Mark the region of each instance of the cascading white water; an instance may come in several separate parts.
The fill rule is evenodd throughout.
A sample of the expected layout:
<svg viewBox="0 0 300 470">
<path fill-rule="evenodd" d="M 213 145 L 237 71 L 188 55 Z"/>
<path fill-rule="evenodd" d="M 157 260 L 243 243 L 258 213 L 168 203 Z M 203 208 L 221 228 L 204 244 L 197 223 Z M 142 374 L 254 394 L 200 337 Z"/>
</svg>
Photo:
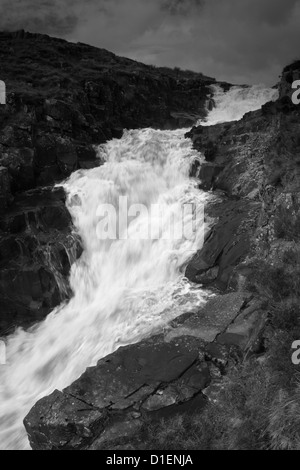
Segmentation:
<svg viewBox="0 0 300 470">
<path fill-rule="evenodd" d="M 64 185 L 68 194 L 67 204 L 84 244 L 84 254 L 72 267 L 70 281 L 75 295 L 71 300 L 53 311 L 46 320 L 27 332 L 19 329 L 7 341 L 7 366 L 0 366 L 0 449 L 25 449 L 29 447 L 22 420 L 37 400 L 56 389 L 62 389 L 79 377 L 87 367 L 93 365 L 101 358 L 122 345 L 136 342 L 181 313 L 199 307 L 208 295 L 198 286 L 192 286 L 184 278 L 181 269 L 201 243 L 199 235 L 204 224 L 200 217 L 196 219 L 198 225 L 191 237 L 185 238 L 164 237 L 164 225 L 159 239 L 140 239 L 132 234 L 139 233 L 149 224 L 149 219 L 139 216 L 131 221 L 128 231 L 131 236 L 126 240 L 102 240 L 97 237 L 97 209 L 100 204 L 112 204 L 117 208 L 119 204 L 119 196 L 126 196 L 129 204 L 142 203 L 148 208 L 157 203 L 164 208 L 165 217 L 174 219 L 175 229 L 188 222 L 179 210 L 179 206 L 193 202 L 196 208 L 202 207 L 210 196 L 198 190 L 196 182 L 189 180 L 188 175 L 191 162 L 197 155 L 190 140 L 184 138 L 185 130 L 171 131 L 155 131 L 151 129 L 126 131 L 121 140 L 114 140 L 100 147 L 99 151 L 106 159 L 106 163 L 101 167 L 74 173 Z M 223 101 L 226 101 L 227 117 L 232 115 L 231 110 L 238 108 L 241 103 L 228 101 L 228 93 L 216 100 L 221 115 L 217 118 L 218 108 L 213 110 L 207 121 L 225 120 Z M 262 92 L 256 99 L 262 103 L 266 102 L 266 93 Z M 155 229 L 158 222 L 154 216 L 150 220 Z M 243 94 L 242 107 L 246 110 L 246 103 Z M 253 103 L 250 99 L 248 110 L 252 109 Z M 242 95 L 235 93 L 235 100 Z"/>
<path fill-rule="evenodd" d="M 250 87 L 245 87 L 235 86 L 225 93 L 221 87 L 217 85 L 213 85 L 212 88 L 213 97 L 216 107 L 210 112 L 207 121 L 200 121 L 197 123 L 205 126 L 214 125 L 219 123 L 240 120 L 248 112 L 258 110 L 265 104 L 270 101 L 274 101 L 278 99 L 279 93 L 277 89 L 271 88 L 267 88 L 261 85 L 257 85 Z"/>
</svg>

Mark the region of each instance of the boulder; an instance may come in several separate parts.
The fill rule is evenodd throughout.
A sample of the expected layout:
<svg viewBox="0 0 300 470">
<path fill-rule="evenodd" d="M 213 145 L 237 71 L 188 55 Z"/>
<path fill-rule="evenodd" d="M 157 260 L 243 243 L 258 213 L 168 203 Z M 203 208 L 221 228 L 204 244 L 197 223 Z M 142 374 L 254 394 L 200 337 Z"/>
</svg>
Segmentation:
<svg viewBox="0 0 300 470">
<path fill-rule="evenodd" d="M 53 394 L 39 401 L 25 418 L 24 423 L 33 449 L 88 449 L 97 441 L 97 449 L 114 445 L 120 439 L 131 438 L 140 428 L 144 419 L 159 410 L 189 401 L 198 394 L 209 384 L 210 378 L 208 368 L 199 357 L 201 343 L 195 338 L 181 337 L 166 343 L 162 334 L 133 345 L 122 348 L 98 362 L 97 366 L 88 369 L 78 380 L 61 392 L 56 390 Z"/>
<path fill-rule="evenodd" d="M 139 447 L 141 439 L 141 429 L 148 423 L 154 423 L 162 419 L 182 414 L 193 414 L 202 410 L 206 402 L 203 393 L 210 398 L 214 395 L 213 391 L 222 380 L 220 368 L 223 372 L 229 358 L 237 353 L 235 345 L 222 345 L 217 341 L 232 324 L 237 324 L 254 311 L 254 302 L 251 295 L 245 292 L 236 292 L 211 298 L 207 304 L 196 312 L 187 312 L 171 322 L 164 331 L 133 345 L 123 347 L 99 361 L 95 367 L 88 368 L 79 379 L 62 391 L 56 391 L 37 402 L 26 417 L 24 422 L 32 448 L 40 450 L 89 450 L 116 449 L 119 445 Z"/>
<path fill-rule="evenodd" d="M 202 163 L 200 169 L 199 177 L 200 181 L 200 188 L 204 190 L 210 190 L 214 188 L 214 183 L 218 175 L 224 170 L 224 166 L 222 165 L 217 165 L 213 163 Z"/>
<path fill-rule="evenodd" d="M 262 341 L 261 334 L 267 321 L 267 312 L 262 307 L 262 303 L 256 299 L 253 299 L 250 303 L 226 330 L 226 331 L 219 336 L 217 340 L 218 344 L 225 346 L 231 345 L 236 346 L 245 353 L 246 352 L 259 352 L 261 345 L 260 341 Z"/>
<path fill-rule="evenodd" d="M 249 254 L 251 236 L 254 232 L 256 227 L 256 219 L 259 213 L 260 206 L 257 202 L 228 200 L 224 199 L 224 201 L 219 201 L 208 206 L 206 210 L 208 215 L 214 219 L 215 223 L 206 237 L 203 248 L 194 256 L 187 266 L 185 274 L 187 278 L 193 282 L 209 285 L 215 285 L 219 288 L 226 290 L 233 274 L 235 267 Z"/>
<path fill-rule="evenodd" d="M 179 323 L 175 322 L 176 327 L 168 332 L 166 336 L 166 340 L 172 340 L 178 337 L 185 336 L 195 337 L 206 343 L 210 343 L 214 341 L 218 335 L 225 331 L 228 325 L 234 321 L 239 314 L 244 305 L 246 305 L 249 299 L 249 294 L 242 292 L 235 292 L 217 296 L 208 301 L 206 305 L 197 312 L 190 315 L 181 322 L 179 317 Z"/>
</svg>

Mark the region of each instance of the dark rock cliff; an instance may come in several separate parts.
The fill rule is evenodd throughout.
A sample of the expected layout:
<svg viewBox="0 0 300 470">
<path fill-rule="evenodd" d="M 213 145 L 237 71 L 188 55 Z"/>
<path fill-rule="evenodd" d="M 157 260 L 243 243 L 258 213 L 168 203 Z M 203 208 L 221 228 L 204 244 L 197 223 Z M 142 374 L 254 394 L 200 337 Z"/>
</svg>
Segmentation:
<svg viewBox="0 0 300 470">
<path fill-rule="evenodd" d="M 65 206 L 65 192 L 61 189 L 37 189 L 15 195 L 14 201 L 0 218 L 0 333 L 4 335 L 12 333 L 16 326 L 27 327 L 41 320 L 55 307 L 71 295 L 68 283 L 68 275 L 71 266 L 82 252 L 78 235 L 72 233 L 72 223 L 70 215 Z"/>
<path fill-rule="evenodd" d="M 70 264 L 80 252 L 78 238 L 72 235 L 72 222 L 64 204 L 64 191 L 51 191 L 54 183 L 61 181 L 80 168 L 87 169 L 101 164 L 96 154 L 95 146 L 114 138 L 121 138 L 124 128 L 140 128 L 149 126 L 169 129 L 191 125 L 206 114 L 206 102 L 210 92 L 209 86 L 215 80 L 201 74 L 148 66 L 84 44 L 74 44 L 47 36 L 20 31 L 16 33 L 0 33 L 0 79 L 6 83 L 6 105 L 0 105 L 0 335 L 10 332 L 17 326 L 27 326 L 42 318 L 68 295 L 67 281 Z"/>
<path fill-rule="evenodd" d="M 199 169 L 196 162 L 191 170 L 191 175 L 199 177 L 201 188 L 215 191 L 219 196 L 219 201 L 207 208 L 207 215 L 215 219 L 216 223 L 208 235 L 204 248 L 192 259 L 187 268 L 187 277 L 194 281 L 214 285 L 224 290 L 242 281 L 246 257 L 258 252 L 263 259 L 268 258 L 273 240 L 274 222 L 281 205 L 288 205 L 289 201 L 300 189 L 300 145 L 299 141 L 300 121 L 300 107 L 293 104 L 291 98 L 291 84 L 286 83 L 286 72 L 284 72 L 280 85 L 280 96 L 277 101 L 268 103 L 260 110 L 246 114 L 242 120 L 208 127 L 196 126 L 186 135 L 193 140 L 194 147 L 205 155 L 206 161 Z M 294 71 L 294 77 L 299 73 L 299 68 Z"/>
</svg>

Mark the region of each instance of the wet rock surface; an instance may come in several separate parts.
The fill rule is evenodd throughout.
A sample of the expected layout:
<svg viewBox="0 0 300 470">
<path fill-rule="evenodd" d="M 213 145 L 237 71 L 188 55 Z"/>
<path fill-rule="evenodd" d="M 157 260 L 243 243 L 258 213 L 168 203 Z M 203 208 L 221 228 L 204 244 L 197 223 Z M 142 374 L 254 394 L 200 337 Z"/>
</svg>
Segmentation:
<svg viewBox="0 0 300 470">
<path fill-rule="evenodd" d="M 234 277 L 234 271 L 236 266 L 245 259 L 249 252 L 250 248 L 251 237 L 256 229 L 256 223 L 260 210 L 260 204 L 255 201 L 239 200 L 232 200 L 223 196 L 206 207 L 206 211 L 215 223 L 207 234 L 203 249 L 198 252 L 191 260 L 186 269 L 186 274 L 187 278 L 194 282 L 209 286 L 214 286 L 222 290 L 226 290 Z"/>
<path fill-rule="evenodd" d="M 205 404 L 206 399 L 202 392 L 215 382 L 213 363 L 225 363 L 234 351 L 242 351 L 241 347 L 233 343 L 233 350 L 230 345 L 221 346 L 217 339 L 251 307 L 255 311 L 253 300 L 249 294 L 241 292 L 228 294 L 211 299 L 204 308 L 197 312 L 184 315 L 171 323 L 164 332 L 136 344 L 121 348 L 98 362 L 97 366 L 89 368 L 78 380 L 61 392 L 56 390 L 53 394 L 39 401 L 29 413 L 24 422 L 33 449 L 92 449 L 115 448 L 121 441 L 123 445 L 138 438 L 138 433 L 145 422 L 180 413 L 187 413 L 189 409 L 199 411 Z M 226 352 L 217 353 L 218 349 Z"/>
<path fill-rule="evenodd" d="M 72 233 L 73 226 L 70 215 L 65 205 L 65 194 L 63 188 L 51 189 L 44 188 L 30 191 L 16 195 L 13 202 L 4 214 L 0 215 L 0 302 L 1 306 L 0 323 L 0 335 L 10 334 L 18 326 L 28 327 L 34 323 L 41 320 L 55 307 L 71 295 L 68 280 L 70 266 L 81 254 L 80 238 Z"/>
<path fill-rule="evenodd" d="M 290 199 L 289 195 L 298 193 L 300 189 L 299 159 L 300 151 L 298 135 L 300 130 L 300 108 L 292 103 L 290 85 L 286 74 L 291 73 L 296 78 L 300 72 L 296 64 L 291 70 L 288 66 L 284 72 L 279 86 L 280 92 L 279 100 L 265 104 L 260 110 L 246 114 L 242 120 L 210 126 L 195 126 L 185 135 L 193 140 L 194 147 L 206 157 L 203 165 L 195 161 L 191 169 L 191 176 L 198 179 L 200 188 L 213 190 L 219 197 L 216 202 L 206 206 L 206 215 L 208 220 L 214 220 L 213 226 L 206 239 L 203 249 L 196 254 L 187 266 L 186 275 L 191 281 L 213 286 L 223 290 L 230 288 L 236 289 L 245 277 L 244 261 L 255 253 L 264 258 L 268 257 L 274 230 L 273 221 L 277 208 L 286 197 L 286 202 Z"/>
</svg>

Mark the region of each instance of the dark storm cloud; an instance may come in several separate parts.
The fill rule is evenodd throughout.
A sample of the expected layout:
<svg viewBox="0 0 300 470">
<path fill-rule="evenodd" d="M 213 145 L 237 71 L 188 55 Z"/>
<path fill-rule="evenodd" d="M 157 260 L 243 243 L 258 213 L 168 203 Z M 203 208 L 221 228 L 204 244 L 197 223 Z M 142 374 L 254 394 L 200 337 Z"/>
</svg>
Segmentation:
<svg viewBox="0 0 300 470">
<path fill-rule="evenodd" d="M 205 0 L 162 0 L 162 4 L 161 5 L 162 9 L 170 12 L 171 14 L 175 14 L 180 15 L 189 13 L 192 9 L 196 9 L 200 8 L 203 4 Z"/>
<path fill-rule="evenodd" d="M 300 55 L 300 0 L 129 0 L 0 0 L 0 29 L 26 29 L 61 36 L 71 40 L 85 42 L 114 51 L 115 53 L 153 64 L 175 66 L 197 70 L 222 79 L 237 82 L 253 82 L 264 81 L 274 83 L 283 66 Z"/>
<path fill-rule="evenodd" d="M 106 6 L 110 0 L 15 0 L 0 0 L 0 30 L 7 30 L 25 29 L 34 32 L 39 32 L 64 35 L 72 33 L 80 21 L 85 18 L 85 14 L 89 15 L 89 9 L 97 14 L 105 14 L 107 10 Z"/>
<path fill-rule="evenodd" d="M 72 32 L 76 26 L 78 21 L 77 15 L 73 13 L 70 8 L 71 4 L 66 0 L 62 8 L 59 7 L 59 3 L 55 1 L 43 0 L 39 2 L 32 0 L 0 0 L 0 26 L 1 30 L 9 30 L 24 29 L 36 32 L 42 31 L 45 33 L 64 34 Z"/>
</svg>

